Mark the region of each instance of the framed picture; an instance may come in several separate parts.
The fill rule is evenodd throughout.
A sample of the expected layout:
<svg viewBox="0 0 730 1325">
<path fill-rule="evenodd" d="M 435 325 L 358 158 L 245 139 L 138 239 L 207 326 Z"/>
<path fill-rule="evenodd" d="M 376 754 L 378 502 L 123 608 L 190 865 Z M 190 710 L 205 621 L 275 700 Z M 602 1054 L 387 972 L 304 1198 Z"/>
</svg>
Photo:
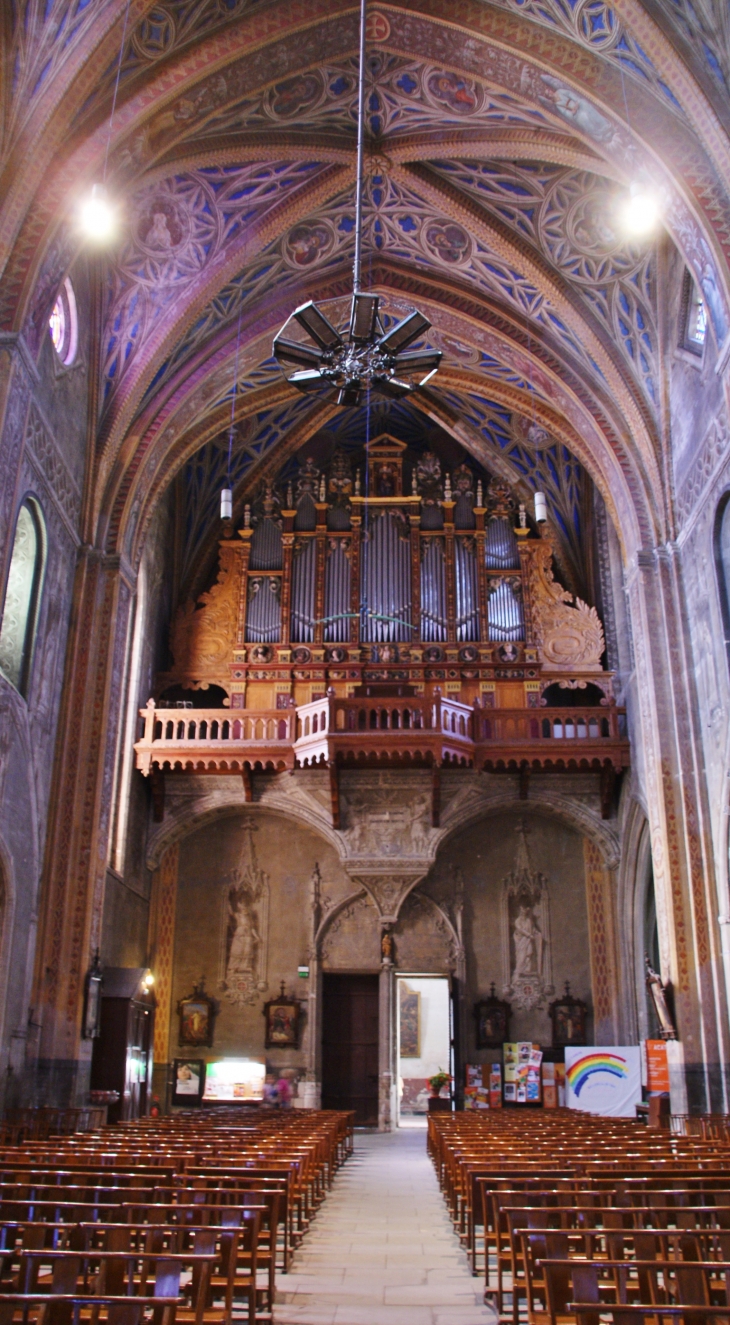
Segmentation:
<svg viewBox="0 0 730 1325">
<path fill-rule="evenodd" d="M 512 1007 L 509 1003 L 497 998 L 494 983 L 492 983 L 489 997 L 474 1004 L 474 1013 L 476 1020 L 476 1045 L 478 1049 L 501 1047 L 504 1042 L 508 1040 L 509 1022 Z"/>
<path fill-rule="evenodd" d="M 101 1003 L 102 972 L 97 949 L 93 963 L 86 976 L 85 982 L 82 1027 L 82 1038 L 87 1039 L 97 1038 L 100 1033 Z"/>
<path fill-rule="evenodd" d="M 587 1042 L 586 1035 L 587 1004 L 571 995 L 569 982 L 566 982 L 564 995 L 561 999 L 553 1001 L 549 1006 L 549 1012 L 553 1024 L 552 1043 L 553 1048 L 572 1046 L 585 1046 Z"/>
<path fill-rule="evenodd" d="M 400 981 L 399 987 L 400 1058 L 421 1058 L 421 997 L 420 992 L 411 990 L 405 981 Z"/>
<path fill-rule="evenodd" d="M 202 1101 L 205 1078 L 205 1063 L 203 1059 L 175 1059 L 173 1065 L 172 1104 L 187 1107 L 199 1105 Z"/>
<path fill-rule="evenodd" d="M 213 1043 L 214 1023 L 218 1005 L 216 1001 L 204 992 L 204 982 L 202 979 L 194 988 L 192 994 L 178 1002 L 177 1011 L 179 1018 L 179 1043 L 181 1047 L 211 1047 Z"/>
<path fill-rule="evenodd" d="M 285 984 L 282 980 L 280 996 L 266 1003 L 263 1010 L 266 1021 L 265 1049 L 277 1048 L 298 1047 L 301 1005 L 298 1000 L 288 997 L 285 993 Z"/>
</svg>

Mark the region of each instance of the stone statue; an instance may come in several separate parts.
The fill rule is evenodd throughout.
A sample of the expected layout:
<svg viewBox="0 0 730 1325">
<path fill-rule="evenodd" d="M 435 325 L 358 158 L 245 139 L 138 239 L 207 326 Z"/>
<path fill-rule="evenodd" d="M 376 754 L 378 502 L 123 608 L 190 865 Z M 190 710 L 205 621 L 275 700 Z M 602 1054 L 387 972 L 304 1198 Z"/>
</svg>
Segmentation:
<svg viewBox="0 0 730 1325">
<path fill-rule="evenodd" d="M 534 914 L 527 904 L 522 904 L 514 922 L 513 933 L 513 940 L 515 955 L 515 961 L 512 977 L 512 983 L 522 978 L 534 978 L 541 979 L 544 940 L 540 930 L 535 921 Z"/>
<path fill-rule="evenodd" d="M 229 890 L 228 949 L 228 957 L 226 967 L 226 983 L 233 988 L 242 977 L 251 976 L 254 970 L 257 948 L 260 938 L 256 930 L 252 908 L 248 900 L 244 889 L 235 885 Z"/>
<path fill-rule="evenodd" d="M 256 828 L 249 820 L 243 823 L 243 838 L 240 862 L 237 869 L 227 876 L 223 903 L 223 929 L 220 968 L 220 988 L 228 1002 L 240 1005 L 255 1002 L 266 985 L 269 899 L 270 893 L 268 875 L 259 868 L 253 838 Z"/>
</svg>

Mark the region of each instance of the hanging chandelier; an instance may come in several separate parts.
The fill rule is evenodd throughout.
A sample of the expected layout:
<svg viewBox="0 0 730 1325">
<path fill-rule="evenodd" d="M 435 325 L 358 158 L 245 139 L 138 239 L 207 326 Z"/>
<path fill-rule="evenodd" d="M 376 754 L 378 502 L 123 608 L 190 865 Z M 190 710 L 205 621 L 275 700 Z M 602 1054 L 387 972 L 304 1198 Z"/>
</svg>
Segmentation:
<svg viewBox="0 0 730 1325">
<path fill-rule="evenodd" d="M 440 351 L 430 348 L 415 348 L 431 325 L 428 318 L 415 309 L 395 325 L 386 329 L 381 318 L 379 296 L 361 291 L 361 276 L 364 133 L 366 0 L 361 0 L 360 23 L 357 140 L 355 251 L 353 266 L 353 291 L 348 325 L 339 329 L 330 321 L 320 304 L 310 301 L 296 308 L 273 341 L 273 352 L 291 384 L 304 392 L 323 392 L 330 398 L 334 395 L 341 406 L 357 406 L 370 391 L 390 398 L 400 398 L 425 385 L 438 370 L 442 356 Z M 309 340 L 295 339 L 296 326 L 303 330 Z"/>
</svg>

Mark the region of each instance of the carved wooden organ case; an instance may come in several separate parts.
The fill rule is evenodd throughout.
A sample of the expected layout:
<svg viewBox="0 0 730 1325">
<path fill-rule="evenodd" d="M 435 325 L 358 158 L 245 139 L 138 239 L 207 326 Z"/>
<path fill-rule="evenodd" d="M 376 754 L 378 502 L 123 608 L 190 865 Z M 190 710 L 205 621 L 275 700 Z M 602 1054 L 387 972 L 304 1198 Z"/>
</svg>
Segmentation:
<svg viewBox="0 0 730 1325">
<path fill-rule="evenodd" d="M 544 688 L 556 682 L 564 689 L 596 685 L 610 703 L 611 675 L 603 670 L 604 632 L 595 610 L 565 591 L 552 575 L 553 542 L 548 528 L 533 525 L 507 484 L 462 462 L 448 475 L 433 452 L 410 453 L 404 443 L 383 435 L 367 446 L 360 470 L 339 450 L 322 470 L 309 460 L 284 483 L 266 485 L 244 516 L 244 527 L 220 540 L 218 580 L 209 592 L 179 608 L 172 626 L 173 667 L 159 680 L 160 690 L 173 686 L 200 691 L 217 684 L 227 692 L 232 708 L 273 709 L 309 703 L 331 688 L 342 697 L 367 684 L 407 684 L 416 693 L 442 692 L 470 704 L 514 708 L 539 706 Z"/>
</svg>

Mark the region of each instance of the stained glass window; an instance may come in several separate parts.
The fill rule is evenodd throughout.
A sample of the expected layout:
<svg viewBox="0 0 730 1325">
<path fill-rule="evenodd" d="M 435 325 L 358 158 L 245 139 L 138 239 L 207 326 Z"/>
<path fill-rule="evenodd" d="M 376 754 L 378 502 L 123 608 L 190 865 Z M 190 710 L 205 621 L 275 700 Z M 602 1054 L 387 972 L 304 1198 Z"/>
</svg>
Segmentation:
<svg viewBox="0 0 730 1325">
<path fill-rule="evenodd" d="M 2 622 L 0 626 L 0 668 L 8 680 L 25 696 L 28 689 L 45 560 L 45 534 L 41 513 L 35 502 L 28 500 L 21 505 L 16 524 L 14 542 L 3 607 Z"/>
<path fill-rule="evenodd" d="M 78 345 L 78 323 L 76 302 L 72 284 L 67 276 L 59 291 L 49 321 L 49 328 L 52 341 L 58 357 L 64 365 L 69 366 L 75 361 Z"/>
</svg>

